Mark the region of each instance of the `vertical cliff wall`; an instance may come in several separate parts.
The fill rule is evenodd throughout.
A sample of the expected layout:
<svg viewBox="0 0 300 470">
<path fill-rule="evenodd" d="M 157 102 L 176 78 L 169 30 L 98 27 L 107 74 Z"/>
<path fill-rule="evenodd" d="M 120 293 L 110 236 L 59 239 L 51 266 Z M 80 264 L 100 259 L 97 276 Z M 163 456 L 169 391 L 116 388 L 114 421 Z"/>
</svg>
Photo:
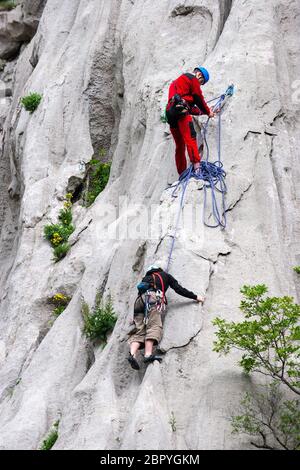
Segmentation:
<svg viewBox="0 0 300 470">
<path fill-rule="evenodd" d="M 194 0 L 190 2 L 147 0 L 49 0 L 45 2 L 26 2 L 10 13 L 0 13 L 0 55 L 6 62 L 0 77 L 6 91 L 0 102 L 1 159 L 0 164 L 0 367 L 0 449 L 37 449 L 54 421 L 60 419 L 56 449 L 234 449 L 250 447 L 247 437 L 233 437 L 227 417 L 249 383 L 236 365 L 238 354 L 222 360 L 212 351 L 213 331 L 211 320 L 219 314 L 228 319 L 239 319 L 240 286 L 244 284 L 267 283 L 271 293 L 297 295 L 297 284 L 291 267 L 299 263 L 299 114 L 297 83 L 300 67 L 296 37 L 299 26 L 299 4 L 295 1 Z M 127 364 L 126 332 L 131 318 L 136 285 L 146 265 L 157 259 L 166 262 L 173 226 L 158 222 L 177 211 L 178 203 L 165 188 L 176 179 L 174 145 L 167 127 L 160 120 L 170 81 L 201 62 L 211 71 L 211 81 L 203 89 L 207 100 L 223 92 L 232 81 L 237 89 L 223 113 L 222 156 L 227 175 L 227 230 L 205 228 L 201 223 L 195 232 L 191 216 L 178 234 L 171 271 L 186 287 L 207 296 L 203 308 L 170 293 L 163 340 L 160 346 L 165 355 L 161 365 L 156 363 L 136 373 Z M 71 238 L 72 249 L 62 261 L 53 264 L 51 248 L 43 238 L 43 226 L 56 220 L 71 178 L 81 181 L 85 175 L 85 164 L 103 148 L 113 164 L 109 184 L 88 210 L 77 202 L 73 209 L 76 230 Z M 98 289 L 112 296 L 119 319 L 105 349 L 92 347 L 82 332 L 81 300 L 92 306 Z M 157 205 L 151 236 L 142 230 L 139 238 L 125 232 L 127 218 L 130 226 L 144 224 L 145 213 L 138 219 L 130 205 L 139 202 L 148 210 Z M 63 289 L 73 299 L 54 324 L 47 298 Z M 16 13 L 22 26 L 34 16 L 34 25 L 27 36 L 6 38 Z M 33 90 L 44 96 L 37 110 L 31 115 L 20 106 L 20 98 Z M 195 182 L 190 182 L 186 203 L 202 206 L 203 194 Z M 211 152 L 216 153 L 215 136 L 216 122 L 210 126 Z M 173 413 L 178 427 L 174 434 L 169 422 Z"/>
</svg>

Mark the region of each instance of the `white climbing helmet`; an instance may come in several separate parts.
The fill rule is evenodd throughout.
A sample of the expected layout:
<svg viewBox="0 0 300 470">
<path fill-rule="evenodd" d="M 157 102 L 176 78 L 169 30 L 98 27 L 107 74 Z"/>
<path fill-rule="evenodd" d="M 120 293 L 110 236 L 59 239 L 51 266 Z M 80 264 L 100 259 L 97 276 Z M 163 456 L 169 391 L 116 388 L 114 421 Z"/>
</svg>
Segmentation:
<svg viewBox="0 0 300 470">
<path fill-rule="evenodd" d="M 146 272 L 153 270 L 156 270 L 160 269 L 158 265 L 151 265 L 147 267 Z"/>
</svg>

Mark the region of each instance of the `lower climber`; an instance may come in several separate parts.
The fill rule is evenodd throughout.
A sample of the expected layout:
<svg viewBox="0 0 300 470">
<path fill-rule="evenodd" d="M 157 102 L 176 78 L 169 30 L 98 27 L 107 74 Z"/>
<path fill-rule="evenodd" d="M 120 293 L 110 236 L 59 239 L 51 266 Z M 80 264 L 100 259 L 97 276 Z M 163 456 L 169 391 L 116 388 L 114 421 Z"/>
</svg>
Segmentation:
<svg viewBox="0 0 300 470">
<path fill-rule="evenodd" d="M 212 118 L 216 115 L 209 107 L 204 99 L 200 85 L 204 85 L 209 79 L 209 72 L 203 67 L 199 66 L 194 69 L 193 73 L 184 73 L 171 83 L 169 90 L 169 96 L 166 111 L 167 122 L 169 123 L 171 132 L 176 145 L 175 156 L 177 169 L 179 176 L 187 167 L 185 152 L 186 147 L 190 160 L 193 164 L 195 172 L 199 171 L 201 156 L 198 149 L 196 137 L 196 132 L 193 124 L 192 115 L 199 115 L 204 114 Z"/>
<path fill-rule="evenodd" d="M 162 323 L 161 314 L 164 310 L 167 302 L 165 295 L 166 290 L 170 287 L 178 294 L 184 297 L 192 299 L 198 302 L 204 302 L 204 298 L 195 294 L 181 286 L 175 278 L 156 265 L 152 265 L 147 270 L 146 274 L 138 285 L 138 296 L 134 305 L 134 320 L 135 328 L 130 334 L 128 342 L 130 346 L 130 351 L 128 360 L 133 369 L 138 370 L 140 367 L 136 358 L 136 354 L 140 347 L 145 348 L 144 363 L 150 363 L 157 360 L 161 363 L 162 358 L 153 354 L 153 347 L 158 344 L 162 336 Z"/>
</svg>

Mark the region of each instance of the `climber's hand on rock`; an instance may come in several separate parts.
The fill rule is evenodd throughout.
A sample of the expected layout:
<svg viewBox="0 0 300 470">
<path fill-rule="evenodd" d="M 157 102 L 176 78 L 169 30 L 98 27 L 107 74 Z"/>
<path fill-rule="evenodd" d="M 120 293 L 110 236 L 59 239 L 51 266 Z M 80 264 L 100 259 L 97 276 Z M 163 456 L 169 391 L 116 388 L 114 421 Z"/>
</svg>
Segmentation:
<svg viewBox="0 0 300 470">
<path fill-rule="evenodd" d="M 209 118 L 214 118 L 216 115 L 217 114 L 213 111 L 211 111 L 209 115 Z"/>
<path fill-rule="evenodd" d="M 205 298 L 201 296 L 198 296 L 197 298 L 197 302 L 202 303 L 204 303 Z"/>
</svg>

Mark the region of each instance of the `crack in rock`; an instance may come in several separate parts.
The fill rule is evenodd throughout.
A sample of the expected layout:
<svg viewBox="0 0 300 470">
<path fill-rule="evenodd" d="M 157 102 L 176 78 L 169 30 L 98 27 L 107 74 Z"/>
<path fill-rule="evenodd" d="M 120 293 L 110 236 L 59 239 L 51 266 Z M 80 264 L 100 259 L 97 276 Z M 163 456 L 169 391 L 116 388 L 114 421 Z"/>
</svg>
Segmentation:
<svg viewBox="0 0 300 470">
<path fill-rule="evenodd" d="M 260 135 L 263 133 L 260 131 L 249 130 L 245 136 L 244 135 L 244 140 L 245 142 L 248 138 L 250 134 L 259 135 Z"/>
<path fill-rule="evenodd" d="M 281 109 L 280 109 L 273 119 L 273 120 L 270 124 L 271 127 L 273 127 L 277 120 L 282 118 L 286 117 L 285 111 L 284 113 Z"/>
<path fill-rule="evenodd" d="M 132 266 L 132 270 L 136 272 L 140 272 L 145 258 L 147 243 L 147 241 L 146 241 L 141 245 L 139 246 L 136 252 L 135 259 L 136 257 L 136 260 Z"/>
<path fill-rule="evenodd" d="M 93 219 L 90 219 L 86 226 L 80 230 L 76 236 L 76 237 L 70 244 L 70 246 L 74 246 L 79 240 L 80 239 L 80 235 L 88 228 L 91 223 L 92 223 Z"/>
<path fill-rule="evenodd" d="M 228 212 L 232 210 L 241 200 L 246 192 L 248 192 L 251 187 L 253 183 L 252 181 L 248 186 L 241 194 L 239 198 L 226 209 L 226 212 Z"/>
<path fill-rule="evenodd" d="M 186 16 L 194 12 L 195 11 L 195 7 L 191 6 L 178 5 L 171 13 L 171 17 L 182 16 Z"/>
<path fill-rule="evenodd" d="M 171 351 L 171 350 L 184 348 L 188 346 L 199 334 L 202 330 L 202 325 L 201 328 L 189 339 L 187 343 L 179 346 L 173 346 L 167 349 L 160 349 L 158 346 L 157 351 L 162 353 L 163 354 L 167 354 L 167 352 Z"/>
<path fill-rule="evenodd" d="M 215 261 L 209 259 L 202 256 L 199 256 L 202 258 L 208 261 L 210 261 L 210 267 L 209 280 L 207 288 L 205 294 L 205 298 L 206 296 L 210 286 L 211 278 L 214 272 L 214 270 L 212 267 L 213 264 L 213 268 L 219 260 L 220 257 L 226 257 L 231 254 L 231 250 L 229 251 L 224 253 L 220 252 L 218 253 L 217 258 Z M 167 349 L 162 349 L 158 347 L 157 350 L 164 354 L 171 350 L 184 348 L 188 346 L 199 334 L 202 331 L 203 327 L 203 321 L 202 319 L 202 324 L 199 330 L 192 336 L 190 338 L 186 343 L 179 346 L 173 346 Z"/>
<path fill-rule="evenodd" d="M 155 256 L 156 255 L 162 243 L 168 234 L 167 234 L 163 236 L 158 243 L 154 252 Z"/>
</svg>

